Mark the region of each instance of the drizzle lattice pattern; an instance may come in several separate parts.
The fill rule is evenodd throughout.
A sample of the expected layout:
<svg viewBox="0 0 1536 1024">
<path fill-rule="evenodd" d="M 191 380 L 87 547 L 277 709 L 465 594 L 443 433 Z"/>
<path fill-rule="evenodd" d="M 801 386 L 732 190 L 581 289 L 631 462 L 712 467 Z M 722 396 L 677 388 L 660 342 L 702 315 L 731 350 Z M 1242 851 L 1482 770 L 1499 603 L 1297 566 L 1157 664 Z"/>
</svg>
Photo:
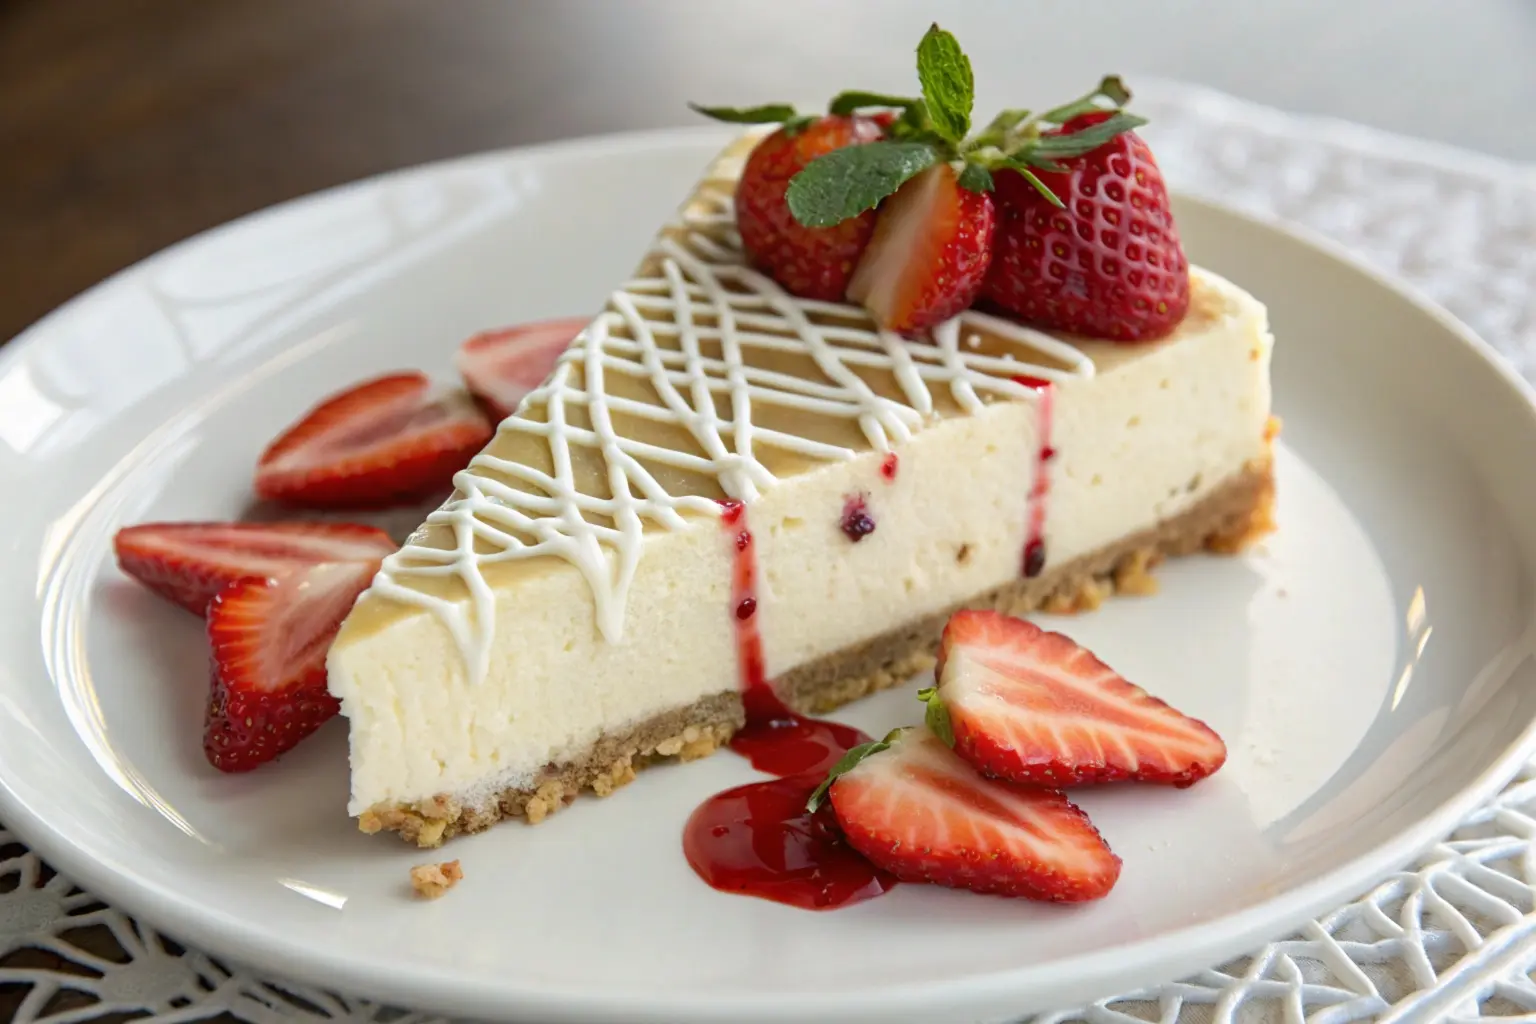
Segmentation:
<svg viewBox="0 0 1536 1024">
<path fill-rule="evenodd" d="M 1536 770 L 1529 770 L 1447 841 L 1361 898 L 1255 955 L 1170 984 L 1040 1020 L 1044 1022 L 1282 1022 L 1536 1020 L 1536 912 Z M 1298 119 L 1209 93 L 1147 89 L 1139 99 L 1151 116 L 1159 160 L 1179 186 L 1313 227 L 1422 288 L 1468 321 L 1527 373 L 1536 372 L 1536 294 L 1528 287 L 1536 268 L 1536 180 L 1530 173 L 1422 156 L 1413 144 Z M 263 978 L 180 947 L 47 872 L 40 860 L 0 826 L 0 1021 L 56 1024 L 141 1017 L 159 1024 L 215 1019 L 259 1023 L 344 1021 L 424 1024 L 432 1018 Z M 40 363 L 33 376 L 46 387 L 52 378 Z M 389 258 L 382 250 L 365 261 L 374 266 Z"/>
<path fill-rule="evenodd" d="M 887 451 L 935 417 L 940 391 L 961 413 L 974 413 L 994 396 L 1030 401 L 1036 392 L 1014 379 L 1022 375 L 1050 378 L 1092 374 L 1093 365 L 1079 350 L 1038 332 L 969 310 L 919 341 L 877 329 L 863 313 L 847 305 L 798 300 L 746 265 L 732 223 L 730 157 L 726 157 L 683 210 L 680 224 L 663 231 L 640 269 L 564 354 L 548 383 L 532 392 L 500 428 L 501 442 L 535 439 L 547 451 L 548 472 L 529 463 L 536 460 L 483 452 L 456 478 L 457 496 L 426 521 L 449 539 L 433 544 L 424 532 L 386 563 L 375 588 L 391 598 L 429 607 L 444 619 L 477 676 L 485 674 L 495 604 L 481 570 L 492 562 L 548 555 L 563 558 L 581 570 L 593 592 L 599 629 L 610 642 L 621 637 L 626 594 L 638 563 L 646 527 L 683 528 L 686 514 L 718 515 L 714 495 L 668 492 L 656 472 L 663 467 L 712 480 L 721 496 L 750 502 L 776 480 L 763 454 L 770 448 L 815 461 L 847 461 L 863 450 Z M 410 578 L 456 575 L 472 597 L 468 609 L 410 587 Z M 826 420 L 851 422 L 865 447 L 822 440 Z M 579 485 L 579 463 L 594 463 L 608 493 Z M 767 427 L 766 410 L 795 416 L 791 429 Z M 666 429 L 666 442 L 644 437 L 647 425 Z M 981 350 L 980 335 L 994 342 Z"/>
</svg>

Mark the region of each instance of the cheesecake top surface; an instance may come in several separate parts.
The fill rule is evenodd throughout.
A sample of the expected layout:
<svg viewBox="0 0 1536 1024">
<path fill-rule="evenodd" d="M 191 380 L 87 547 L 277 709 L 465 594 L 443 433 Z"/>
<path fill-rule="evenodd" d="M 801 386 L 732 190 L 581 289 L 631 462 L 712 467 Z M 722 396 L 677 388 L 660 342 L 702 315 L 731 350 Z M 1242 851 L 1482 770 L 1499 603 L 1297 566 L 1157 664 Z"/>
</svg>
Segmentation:
<svg viewBox="0 0 1536 1024">
<path fill-rule="evenodd" d="M 888 452 L 914 433 L 945 417 L 974 414 L 993 401 L 1034 401 L 1042 384 L 1086 379 L 1208 328 L 1231 312 L 1232 287 L 1194 270 L 1190 312 L 1171 336 L 1156 343 L 1125 345 L 1060 337 L 969 309 L 915 340 L 882 330 L 857 306 L 797 299 L 748 265 L 734 226 L 732 197 L 743 159 L 757 140 L 749 133 L 718 156 L 673 222 L 663 227 L 632 278 L 614 291 L 604 309 L 565 351 L 544 384 L 528 394 L 485 449 L 455 477 L 455 492 L 384 564 L 354 614 L 380 620 L 417 608 L 437 612 L 464 652 L 472 676 L 485 674 L 494 630 L 495 586 L 520 574 L 574 566 L 590 584 L 598 631 L 610 641 L 622 635 L 625 599 L 647 531 L 684 528 L 700 517 L 719 517 L 725 501 L 751 502 L 781 479 L 871 452 Z"/>
</svg>

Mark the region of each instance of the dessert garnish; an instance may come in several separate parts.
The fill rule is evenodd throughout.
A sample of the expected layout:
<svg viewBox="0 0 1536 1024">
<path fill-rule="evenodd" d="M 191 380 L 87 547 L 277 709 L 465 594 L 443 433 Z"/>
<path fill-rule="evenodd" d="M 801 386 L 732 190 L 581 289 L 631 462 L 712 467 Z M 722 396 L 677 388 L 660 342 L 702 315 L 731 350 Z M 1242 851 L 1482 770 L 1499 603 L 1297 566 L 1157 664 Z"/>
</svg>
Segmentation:
<svg viewBox="0 0 1536 1024">
<path fill-rule="evenodd" d="M 479 332 L 464 342 L 457 353 L 456 366 L 471 394 L 479 400 L 492 422 L 497 423 L 511 414 L 525 395 L 544 382 L 558 358 L 588 322 L 586 318 L 560 318 Z"/>
<path fill-rule="evenodd" d="M 923 726 L 896 730 L 883 740 L 852 750 L 813 795 L 807 807 L 814 813 L 824 799 L 830 803 L 846 841 L 870 861 L 902 881 L 929 883 L 981 893 L 1055 902 L 1081 902 L 1105 897 L 1118 879 L 1122 865 L 1085 814 L 1058 790 L 1015 786 L 985 778 Z"/>
<path fill-rule="evenodd" d="M 336 714 L 340 706 L 326 689 L 324 657 L 342 619 L 395 545 L 386 532 L 361 523 L 287 522 L 283 523 L 152 523 L 123 528 L 113 541 L 122 570 L 168 600 L 205 617 L 212 656 L 211 683 L 204 724 L 204 751 L 211 765 L 225 772 L 245 772 L 286 752 Z"/>
<path fill-rule="evenodd" d="M 210 601 L 222 589 L 246 577 L 274 578 L 324 562 L 350 562 L 374 565 L 397 548 L 390 536 L 378 527 L 356 523 L 291 521 L 260 523 L 197 522 L 140 524 L 120 529 L 113 540 L 116 557 L 122 570 L 152 591 L 202 617 Z"/>
<path fill-rule="evenodd" d="M 1123 780 L 1186 787 L 1216 772 L 1226 760 L 1226 746 L 1214 731 L 1129 682 L 1064 634 L 1044 631 L 1035 624 L 986 610 L 956 612 L 945 628 L 936 669 L 937 685 L 922 691 L 929 728 L 984 774 L 1022 784 L 1063 787 Z"/>
<path fill-rule="evenodd" d="M 453 477 L 493 436 L 493 427 L 471 398 L 461 391 L 435 395 L 429 377 L 418 371 L 379 377 L 325 400 L 271 443 L 259 460 L 255 482 L 257 496 L 290 505 L 313 508 L 366 508 L 400 504 L 448 491 Z"/>
<path fill-rule="evenodd" d="M 247 771 L 276 758 L 307 737 L 337 713 L 340 703 L 327 690 L 325 663 L 328 650 L 344 617 L 377 571 L 378 562 L 326 562 L 272 579 L 248 578 L 221 590 L 209 605 L 207 626 L 212 655 L 212 675 L 204 738 L 204 752 L 212 765 L 225 772 Z"/>
<path fill-rule="evenodd" d="M 1188 270 L 1160 172 L 1147 146 L 1133 131 L 1147 122 L 1123 109 L 1132 96 L 1118 76 L 1107 76 L 1087 95 L 1037 115 L 1022 109 L 1004 110 L 973 134 L 974 78 L 969 60 L 952 35 L 934 24 L 916 48 L 921 98 L 851 91 L 835 96 L 824 115 L 802 114 L 786 103 L 740 108 L 694 106 L 702 114 L 733 123 L 781 124 L 749 156 L 737 190 L 737 217 L 744 247 L 757 266 L 800 297 L 861 302 L 883 328 L 918 333 L 960 312 L 979 298 L 1026 323 L 1124 342 L 1160 338 L 1180 322 L 1190 302 Z"/>
</svg>

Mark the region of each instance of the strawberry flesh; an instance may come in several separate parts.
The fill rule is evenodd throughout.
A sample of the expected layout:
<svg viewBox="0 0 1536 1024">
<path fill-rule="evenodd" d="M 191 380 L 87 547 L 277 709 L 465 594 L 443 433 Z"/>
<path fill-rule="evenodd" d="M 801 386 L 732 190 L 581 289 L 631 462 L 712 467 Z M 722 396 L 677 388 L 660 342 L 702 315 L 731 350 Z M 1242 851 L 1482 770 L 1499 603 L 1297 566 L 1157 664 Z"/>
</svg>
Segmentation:
<svg viewBox="0 0 1536 1024">
<path fill-rule="evenodd" d="M 368 508 L 411 502 L 448 489 L 455 473 L 464 467 L 494 433 L 488 420 L 466 393 L 454 393 L 434 399 L 428 378 L 422 373 L 401 373 L 374 379 L 323 401 L 274 441 L 260 457 L 255 484 L 259 497 L 296 506 L 319 508 Z"/>
<path fill-rule="evenodd" d="M 875 212 L 871 210 L 830 227 L 808 227 L 796 221 L 784 197 L 790 180 L 817 157 L 847 146 L 880 140 L 886 132 L 881 119 L 858 116 L 825 116 L 797 130 L 778 129 L 760 141 L 746 160 L 735 194 L 736 221 L 742 244 L 752 263 L 792 294 L 807 299 L 842 302 L 852 273 L 875 228 Z"/>
<path fill-rule="evenodd" d="M 951 618 L 943 634 L 937 670 L 938 696 L 946 710 L 958 754 L 984 774 L 1020 784 L 1059 787 L 1126 780 L 1186 787 L 1220 769 L 1226 758 L 1226 746 L 1214 731 L 1126 681 L 1090 652 L 1062 634 L 1044 631 L 1034 624 L 989 611 L 962 611 Z"/>
<path fill-rule="evenodd" d="M 512 414 L 523 397 L 547 379 L 561 354 L 588 323 L 584 318 L 564 318 L 531 323 L 477 333 L 462 344 L 457 355 L 456 364 L 468 390 L 480 401 L 493 421 L 498 423 Z"/>
<path fill-rule="evenodd" d="M 275 578 L 320 562 L 356 562 L 374 565 L 397 547 L 385 531 L 363 524 L 316 522 L 248 523 L 193 522 L 140 524 L 119 530 L 114 539 L 115 554 L 122 571 L 153 591 L 201 617 L 216 594 L 235 581 L 246 577 Z"/>
<path fill-rule="evenodd" d="M 870 755 L 832 784 L 827 794 L 847 841 L 866 858 L 902 881 L 928 883 L 984 893 L 1056 902 L 1078 902 L 1103 898 L 1116 883 L 1122 865 L 1083 812 L 1058 791 L 1013 786 L 982 777 L 932 733 L 921 727 L 904 731 L 887 749 Z"/>
<path fill-rule="evenodd" d="M 881 204 L 874 234 L 848 286 L 847 299 L 864 305 L 881 327 L 898 332 L 918 332 L 952 317 L 971 305 L 982 288 L 992 257 L 992 244 L 996 221 L 991 195 L 962 188 L 952 167 L 942 163 L 914 177 Z"/>
<path fill-rule="evenodd" d="M 251 770 L 291 749 L 337 713 L 340 703 L 327 691 L 325 657 L 341 623 L 371 579 L 378 563 L 325 563 L 273 580 L 248 579 L 235 582 L 217 595 L 208 608 L 208 633 L 212 650 L 212 680 L 204 734 L 204 752 L 214 768 L 231 773 Z"/>
<path fill-rule="evenodd" d="M 1127 342 L 1152 340 L 1167 335 L 1185 317 L 1190 301 L 1189 265 L 1183 251 L 1163 177 L 1146 143 L 1136 133 L 1127 131 L 1086 154 L 1059 161 L 1066 171 L 1036 170 L 1037 177 L 1066 205 L 1064 209 L 1053 206 L 1015 170 L 999 170 L 994 177 L 999 219 L 993 260 L 982 294 L 985 299 L 1023 321 L 1066 332 Z M 1069 134 L 1108 118 L 1106 111 L 1081 115 L 1047 134 Z"/>
</svg>

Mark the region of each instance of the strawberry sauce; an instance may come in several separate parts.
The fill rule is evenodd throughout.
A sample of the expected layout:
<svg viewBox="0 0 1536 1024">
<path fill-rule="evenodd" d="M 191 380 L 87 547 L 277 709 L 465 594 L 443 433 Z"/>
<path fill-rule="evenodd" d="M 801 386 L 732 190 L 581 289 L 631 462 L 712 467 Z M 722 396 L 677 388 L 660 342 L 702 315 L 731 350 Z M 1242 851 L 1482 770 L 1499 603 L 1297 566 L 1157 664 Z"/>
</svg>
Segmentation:
<svg viewBox="0 0 1536 1024">
<path fill-rule="evenodd" d="M 1025 577 L 1036 577 L 1044 570 L 1046 555 L 1043 537 L 1047 502 L 1050 486 L 1048 467 L 1056 452 L 1051 443 L 1054 406 L 1054 389 L 1050 381 L 1030 376 L 1014 377 L 1014 381 L 1037 392 L 1037 430 L 1039 445 L 1035 460 L 1027 509 L 1026 536 L 1023 557 L 1023 573 Z"/>
<path fill-rule="evenodd" d="M 886 455 L 882 463 L 881 469 L 881 473 L 887 482 L 894 483 L 898 474 L 899 466 L 899 458 L 897 454 L 893 452 Z"/>
<path fill-rule="evenodd" d="M 742 503 L 728 500 L 721 518 L 735 548 L 731 617 L 736 633 L 746 723 L 730 745 L 761 771 L 780 777 L 733 788 L 710 797 L 689 817 L 682 842 L 687 861 L 707 884 L 721 891 L 754 896 L 807 909 L 832 909 L 876 897 L 897 884 L 895 878 L 873 866 L 843 841 L 828 803 L 813 815 L 805 810 L 807 798 L 846 751 L 870 739 L 858 729 L 796 714 L 780 700 L 765 677 L 761 640 L 756 623 L 756 556 Z"/>
</svg>

